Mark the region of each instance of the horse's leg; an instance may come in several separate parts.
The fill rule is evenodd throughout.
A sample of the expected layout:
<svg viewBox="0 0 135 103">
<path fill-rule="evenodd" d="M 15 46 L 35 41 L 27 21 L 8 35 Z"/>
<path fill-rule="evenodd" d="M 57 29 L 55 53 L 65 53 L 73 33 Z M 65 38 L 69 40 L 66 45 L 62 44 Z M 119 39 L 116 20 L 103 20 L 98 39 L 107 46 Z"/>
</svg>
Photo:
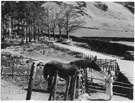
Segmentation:
<svg viewBox="0 0 135 103">
<path fill-rule="evenodd" d="M 53 92 L 54 82 L 55 77 L 54 76 L 49 78 L 51 78 L 51 81 L 49 81 L 50 85 L 49 83 L 49 91 L 50 95 L 48 100 L 50 101 L 53 96 Z"/>
<path fill-rule="evenodd" d="M 59 71 L 56 71 L 55 78 L 54 78 L 52 90 L 53 90 L 53 100 L 55 100 L 56 90 L 57 84 L 58 72 Z"/>
<path fill-rule="evenodd" d="M 52 88 L 53 77 L 48 76 L 50 77 L 48 79 L 48 83 L 47 92 L 49 92 L 49 94 Z"/>
<path fill-rule="evenodd" d="M 71 81 L 69 91 L 69 95 L 71 93 L 74 81 L 74 79 L 75 78 L 71 77 Z"/>
</svg>

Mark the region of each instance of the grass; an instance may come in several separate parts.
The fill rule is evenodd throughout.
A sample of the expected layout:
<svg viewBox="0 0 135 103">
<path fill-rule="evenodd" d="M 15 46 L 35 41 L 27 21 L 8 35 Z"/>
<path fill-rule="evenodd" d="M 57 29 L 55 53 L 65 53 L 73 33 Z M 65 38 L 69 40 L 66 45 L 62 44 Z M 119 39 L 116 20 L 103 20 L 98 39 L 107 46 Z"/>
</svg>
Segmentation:
<svg viewBox="0 0 135 103">
<path fill-rule="evenodd" d="M 97 37 L 97 38 L 101 37 L 114 38 L 114 37 L 117 38 L 122 38 L 120 37 L 127 38 L 134 38 L 134 32 L 133 31 L 127 32 L 117 31 L 113 31 L 101 30 L 97 30 L 89 29 L 81 28 L 76 31 L 70 34 L 71 36 L 82 37 Z"/>
<path fill-rule="evenodd" d="M 126 42 L 130 41 L 131 44 L 131 41 L 134 42 L 134 39 L 132 38 L 113 38 L 115 37 L 111 38 L 109 38 L 105 37 L 107 38 L 103 37 L 105 38 L 97 37 L 99 38 L 93 37 L 79 37 L 71 36 L 72 40 L 76 42 L 75 45 L 86 48 L 92 50 L 103 53 L 112 55 L 116 56 L 121 57 L 127 60 L 134 60 L 134 58 L 132 54 L 126 52 L 129 51 L 134 51 L 134 47 L 129 45 L 117 43 L 117 41 L 126 41 Z M 113 40 L 113 42 L 109 42 L 111 41 Z M 115 42 L 116 40 L 116 44 Z"/>
</svg>

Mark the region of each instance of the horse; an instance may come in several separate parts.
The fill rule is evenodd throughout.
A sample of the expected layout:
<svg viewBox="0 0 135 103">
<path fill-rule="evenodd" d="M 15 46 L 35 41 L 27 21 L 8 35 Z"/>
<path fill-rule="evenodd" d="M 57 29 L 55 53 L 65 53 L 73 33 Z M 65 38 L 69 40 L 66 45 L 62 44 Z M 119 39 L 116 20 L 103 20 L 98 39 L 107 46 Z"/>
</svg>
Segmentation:
<svg viewBox="0 0 135 103">
<path fill-rule="evenodd" d="M 52 84 L 52 76 L 53 78 L 58 70 L 58 75 L 59 77 L 65 79 L 66 81 L 68 77 L 71 76 L 71 77 L 75 75 L 79 69 L 80 68 L 92 68 L 98 71 L 101 71 L 100 67 L 95 63 L 95 60 L 86 59 L 84 60 L 79 60 L 73 61 L 69 63 L 64 63 L 57 61 L 51 61 L 46 64 L 45 65 L 43 70 L 44 78 L 47 79 L 48 79 L 48 86 L 47 91 L 50 92 Z M 72 79 L 71 82 L 72 84 Z"/>
<path fill-rule="evenodd" d="M 80 68 L 85 68 L 83 69 L 90 68 L 91 68 L 95 70 L 100 72 L 101 70 L 101 69 L 97 63 L 96 65 L 96 60 L 94 59 L 84 59 L 86 60 L 82 59 L 80 60 L 78 60 L 70 62 L 70 64 L 72 64 L 76 65 Z"/>
<path fill-rule="evenodd" d="M 52 77 L 54 77 L 55 76 L 57 71 L 58 71 L 58 75 L 59 77 L 65 79 L 66 81 L 68 77 L 71 76 L 71 77 L 74 76 L 78 69 L 79 68 L 75 65 L 67 63 L 63 63 L 58 61 L 51 61 L 49 62 L 45 65 L 43 70 L 44 78 L 47 79 L 48 79 L 48 86 L 47 91 L 50 92 L 52 84 Z"/>
</svg>

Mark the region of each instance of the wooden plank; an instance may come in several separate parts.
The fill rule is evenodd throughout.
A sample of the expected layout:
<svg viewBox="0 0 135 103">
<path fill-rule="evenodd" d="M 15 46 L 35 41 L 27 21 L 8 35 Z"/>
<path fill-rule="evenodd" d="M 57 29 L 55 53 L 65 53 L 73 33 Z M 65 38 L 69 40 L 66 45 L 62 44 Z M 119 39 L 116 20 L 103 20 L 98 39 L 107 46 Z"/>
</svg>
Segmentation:
<svg viewBox="0 0 135 103">
<path fill-rule="evenodd" d="M 88 93 L 92 90 L 98 92 L 105 93 L 105 91 L 104 90 L 100 90 L 90 88 L 88 89 Z"/>
<path fill-rule="evenodd" d="M 14 74 L 14 76 L 29 76 L 31 75 L 26 75 Z M 4 75 L 12 76 L 12 73 L 8 73 L 4 74 L 1 75 Z"/>
<path fill-rule="evenodd" d="M 134 88 L 125 87 L 125 86 L 113 85 L 113 87 L 118 87 L 128 89 L 132 89 Z"/>
<path fill-rule="evenodd" d="M 34 76 L 34 63 L 35 65 L 34 61 L 31 67 L 30 77 L 28 87 L 27 93 L 26 100 L 30 100 L 31 99 L 32 91 L 33 83 L 34 79 L 33 74 Z"/>
<path fill-rule="evenodd" d="M 111 63 L 117 60 L 109 60 L 111 61 L 102 60 L 101 58 L 99 66 L 105 65 L 106 64 Z M 103 64 L 103 62 L 104 62 L 104 63 Z"/>
<path fill-rule="evenodd" d="M 114 96 L 115 95 L 127 96 L 127 94 L 117 93 L 118 92 L 113 92 Z"/>
<path fill-rule="evenodd" d="M 106 80 L 95 78 L 92 77 L 92 79 L 101 80 L 99 81 L 104 81 Z M 87 79 L 89 79 L 90 78 L 90 81 L 91 81 L 91 77 L 88 77 Z M 88 80 L 88 81 L 89 81 L 89 80 Z"/>
<path fill-rule="evenodd" d="M 121 82 L 115 81 L 113 82 L 123 84 L 131 86 L 131 84 Z"/>
<path fill-rule="evenodd" d="M 71 76 L 69 76 L 67 82 L 66 90 L 64 100 L 67 100 L 68 95 L 70 86 L 71 80 Z"/>
<path fill-rule="evenodd" d="M 87 75 L 88 75 L 87 72 L 87 67 L 85 70 L 85 92 L 87 92 L 87 87 L 88 89 L 87 85 L 88 87 Z"/>
<path fill-rule="evenodd" d="M 104 87 L 97 86 L 89 85 L 88 88 L 93 88 L 100 89 L 104 89 Z"/>
<path fill-rule="evenodd" d="M 74 81 L 73 79 L 74 82 L 73 91 L 72 95 L 71 100 L 74 100 L 76 95 L 76 89 L 77 77 L 77 72 L 74 77 Z"/>
</svg>

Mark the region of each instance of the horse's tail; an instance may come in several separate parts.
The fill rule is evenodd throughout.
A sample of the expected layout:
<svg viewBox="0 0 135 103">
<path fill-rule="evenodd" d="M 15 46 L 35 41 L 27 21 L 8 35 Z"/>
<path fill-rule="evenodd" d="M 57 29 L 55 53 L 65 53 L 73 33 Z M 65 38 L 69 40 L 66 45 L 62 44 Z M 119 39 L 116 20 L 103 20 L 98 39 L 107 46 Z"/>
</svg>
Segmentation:
<svg viewBox="0 0 135 103">
<path fill-rule="evenodd" d="M 48 70 L 49 64 L 46 64 L 44 67 L 43 72 L 44 78 L 47 79 L 48 77 Z"/>
</svg>

